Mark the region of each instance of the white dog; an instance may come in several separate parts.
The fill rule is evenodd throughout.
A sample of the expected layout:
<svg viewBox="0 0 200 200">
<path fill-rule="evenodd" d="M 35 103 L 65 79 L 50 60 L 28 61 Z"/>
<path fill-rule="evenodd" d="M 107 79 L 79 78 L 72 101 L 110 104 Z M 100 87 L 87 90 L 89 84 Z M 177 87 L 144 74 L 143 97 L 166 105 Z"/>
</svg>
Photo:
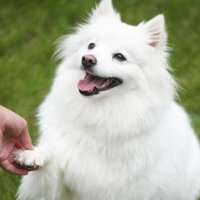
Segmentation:
<svg viewBox="0 0 200 200">
<path fill-rule="evenodd" d="M 53 86 L 48 96 L 41 106 L 39 112 L 40 130 L 41 134 L 37 147 L 34 151 L 28 151 L 18 152 L 16 156 L 17 163 L 23 166 L 41 167 L 40 170 L 31 173 L 22 179 L 22 183 L 19 189 L 18 200 L 196 200 L 200 189 L 200 150 L 198 141 L 191 126 L 190 121 L 184 109 L 177 104 L 175 100 L 176 93 L 175 89 L 176 85 L 168 70 L 167 36 L 164 17 L 160 15 L 147 22 L 135 26 L 129 25 L 121 21 L 120 16 L 113 8 L 111 0 L 102 0 L 100 4 L 91 15 L 87 23 L 78 27 L 75 33 L 64 38 L 59 48 L 59 55 L 62 61 L 57 71 Z"/>
</svg>

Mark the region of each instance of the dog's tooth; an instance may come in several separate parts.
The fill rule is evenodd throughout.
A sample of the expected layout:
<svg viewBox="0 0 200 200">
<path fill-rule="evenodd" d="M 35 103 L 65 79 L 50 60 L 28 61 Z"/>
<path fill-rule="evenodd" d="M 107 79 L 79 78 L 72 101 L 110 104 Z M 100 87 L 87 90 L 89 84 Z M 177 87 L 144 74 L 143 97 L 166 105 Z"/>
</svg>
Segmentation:
<svg viewBox="0 0 200 200">
<path fill-rule="evenodd" d="M 105 87 L 109 85 L 110 83 L 110 79 L 106 79 L 106 80 L 103 85 Z"/>
<path fill-rule="evenodd" d="M 104 84 L 103 83 L 102 88 L 107 87 L 105 86 L 107 85 L 105 81 Z"/>
<path fill-rule="evenodd" d="M 87 81 L 91 80 L 90 79 L 90 75 L 88 74 L 86 74 L 85 79 Z"/>
</svg>

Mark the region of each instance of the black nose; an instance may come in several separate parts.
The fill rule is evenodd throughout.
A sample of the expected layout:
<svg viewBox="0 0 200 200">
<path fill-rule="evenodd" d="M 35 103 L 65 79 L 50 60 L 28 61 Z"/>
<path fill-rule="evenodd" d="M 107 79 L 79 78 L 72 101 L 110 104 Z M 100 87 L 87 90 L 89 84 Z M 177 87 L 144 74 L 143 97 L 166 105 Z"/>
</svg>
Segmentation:
<svg viewBox="0 0 200 200">
<path fill-rule="evenodd" d="M 91 68 L 92 67 L 96 65 L 97 64 L 97 60 L 95 56 L 91 55 L 86 55 L 82 57 L 82 64 L 85 69 Z"/>
</svg>

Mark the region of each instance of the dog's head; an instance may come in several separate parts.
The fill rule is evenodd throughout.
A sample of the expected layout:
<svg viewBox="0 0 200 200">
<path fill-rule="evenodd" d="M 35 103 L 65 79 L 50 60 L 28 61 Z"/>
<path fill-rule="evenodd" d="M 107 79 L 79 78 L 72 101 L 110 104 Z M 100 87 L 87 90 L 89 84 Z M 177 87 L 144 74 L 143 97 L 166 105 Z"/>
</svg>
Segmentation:
<svg viewBox="0 0 200 200">
<path fill-rule="evenodd" d="M 175 84 L 168 70 L 167 36 L 164 17 L 160 15 L 147 22 L 143 22 L 136 26 L 128 25 L 121 20 L 120 16 L 114 9 L 111 0 L 102 0 L 90 16 L 85 24 L 78 26 L 75 32 L 65 37 L 60 44 L 59 49 L 59 55 L 62 59 L 56 78 L 53 89 L 55 90 L 54 94 L 56 101 L 59 101 L 60 108 L 67 107 L 68 111 L 74 115 L 82 116 L 84 123 L 101 123 L 103 126 L 112 127 L 125 121 L 124 127 L 128 127 L 133 121 L 134 116 L 136 126 L 143 123 L 149 122 L 157 110 L 161 110 L 160 107 L 166 107 L 165 105 L 173 100 L 175 91 Z M 64 102 L 68 102 L 68 104 L 63 105 Z"/>
<path fill-rule="evenodd" d="M 76 88 L 79 93 L 87 98 L 95 97 L 109 97 L 113 94 L 121 95 L 129 93 L 149 93 L 149 91 L 161 93 L 159 95 L 169 96 L 173 95 L 173 82 L 167 70 L 167 36 L 165 28 L 165 21 L 163 15 L 160 15 L 145 23 L 144 22 L 136 26 L 129 25 L 122 22 L 119 14 L 113 8 L 111 0 L 102 0 L 95 10 L 94 10 L 87 23 L 78 27 L 76 33 L 69 36 L 61 43 L 60 54 L 64 59 L 65 63 L 71 60 L 71 64 L 65 64 L 72 70 L 77 70 L 81 72 L 76 84 Z"/>
</svg>

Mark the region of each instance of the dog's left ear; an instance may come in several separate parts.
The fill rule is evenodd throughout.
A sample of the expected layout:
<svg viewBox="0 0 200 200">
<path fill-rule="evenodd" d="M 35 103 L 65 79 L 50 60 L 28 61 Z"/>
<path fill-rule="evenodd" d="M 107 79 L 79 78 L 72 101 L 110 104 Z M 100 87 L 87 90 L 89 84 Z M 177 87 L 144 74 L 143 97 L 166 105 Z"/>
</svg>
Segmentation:
<svg viewBox="0 0 200 200">
<path fill-rule="evenodd" d="M 148 45 L 152 46 L 152 47 L 164 50 L 167 48 L 167 34 L 165 24 L 165 19 L 163 15 L 158 15 L 149 21 L 143 24 L 146 33 L 148 38 Z"/>
<path fill-rule="evenodd" d="M 99 4 L 99 6 L 98 4 L 95 10 L 94 8 L 94 12 L 93 10 L 90 20 L 93 20 L 99 17 L 106 16 L 110 17 L 114 17 L 118 19 L 120 19 L 120 16 L 116 11 L 113 6 L 112 1 L 113 0 L 101 0 Z"/>
</svg>

